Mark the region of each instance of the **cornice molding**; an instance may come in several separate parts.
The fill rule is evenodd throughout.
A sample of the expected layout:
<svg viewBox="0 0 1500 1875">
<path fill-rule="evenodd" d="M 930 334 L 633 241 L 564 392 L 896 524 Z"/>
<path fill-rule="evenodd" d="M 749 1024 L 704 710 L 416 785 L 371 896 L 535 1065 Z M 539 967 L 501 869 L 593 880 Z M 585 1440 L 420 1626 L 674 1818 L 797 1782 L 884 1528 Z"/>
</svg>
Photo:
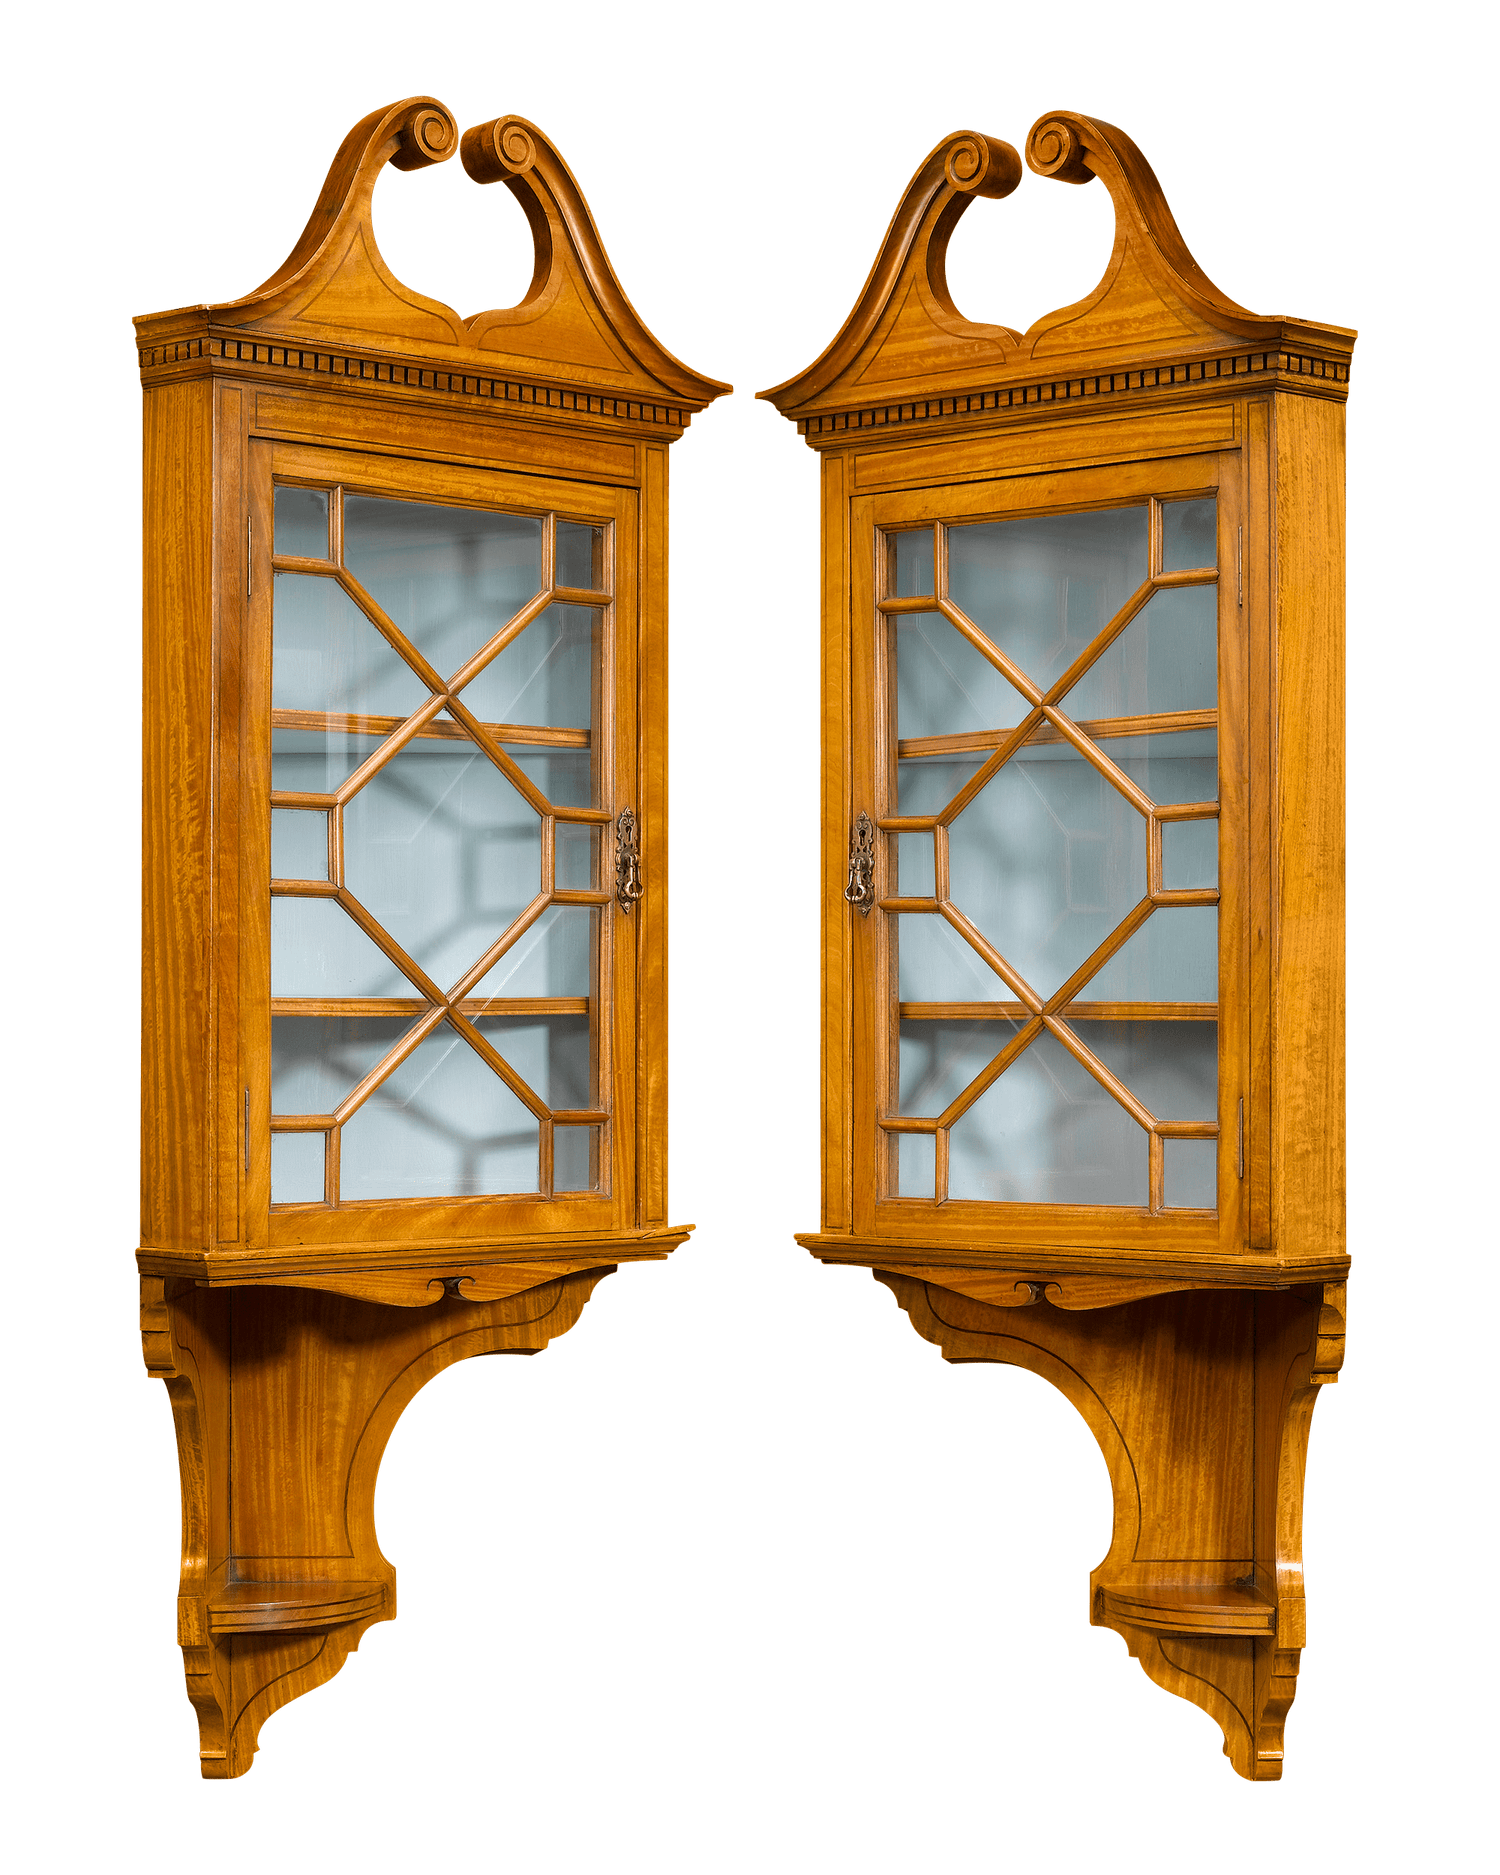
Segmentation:
<svg viewBox="0 0 1500 1875">
<path fill-rule="evenodd" d="M 819 448 L 852 432 L 862 434 L 891 427 L 990 419 L 1011 411 L 1031 414 L 1044 407 L 1189 388 L 1257 378 L 1274 380 L 1276 388 L 1346 402 L 1350 372 L 1349 361 L 1284 350 L 1230 352 L 1134 369 L 1039 380 L 962 393 L 821 412 L 797 419 L 798 432 Z"/>
<path fill-rule="evenodd" d="M 650 401 L 595 391 L 561 382 L 444 368 L 427 359 L 344 347 L 320 348 L 208 330 L 196 336 L 169 338 L 137 347 L 142 383 L 148 387 L 188 378 L 218 375 L 274 381 L 282 378 L 304 384 L 309 379 L 334 390 L 352 381 L 452 399 L 465 406 L 505 405 L 507 415 L 542 411 L 664 431 L 669 442 L 685 430 L 699 405 Z"/>
</svg>

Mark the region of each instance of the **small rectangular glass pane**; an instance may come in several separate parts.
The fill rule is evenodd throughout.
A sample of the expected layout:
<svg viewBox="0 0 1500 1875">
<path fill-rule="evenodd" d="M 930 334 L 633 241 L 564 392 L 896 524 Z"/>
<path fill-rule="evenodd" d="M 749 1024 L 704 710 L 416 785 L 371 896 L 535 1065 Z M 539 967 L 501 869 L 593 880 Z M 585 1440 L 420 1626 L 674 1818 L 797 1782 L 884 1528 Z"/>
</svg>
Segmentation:
<svg viewBox="0 0 1500 1875">
<path fill-rule="evenodd" d="M 272 791 L 331 795 L 375 751 L 384 737 L 335 729 L 328 731 L 282 727 L 272 727 Z"/>
<path fill-rule="evenodd" d="M 472 658 L 540 589 L 542 521 L 539 517 L 350 495 L 344 503 L 344 564 L 384 613 L 445 678 Z"/>
<path fill-rule="evenodd" d="M 1167 1208 L 1215 1209 L 1217 1203 L 1217 1159 L 1218 1141 L 1169 1139 L 1163 1141 L 1164 1203 Z"/>
<path fill-rule="evenodd" d="M 897 1196 L 930 1200 L 935 1199 L 935 1135 L 908 1133 L 891 1136 L 897 1162 Z"/>
<path fill-rule="evenodd" d="M 889 597 L 922 597 L 934 594 L 934 546 L 933 529 L 927 528 L 894 533 L 887 536 L 889 563 Z"/>
<path fill-rule="evenodd" d="M 1038 685 L 1045 689 L 1059 678 L 1146 580 L 1148 568 L 1148 516 L 1144 506 L 955 526 L 948 530 L 949 598 L 957 607 Z"/>
<path fill-rule="evenodd" d="M 557 820 L 555 824 L 555 880 L 558 890 L 598 890 L 599 831 L 595 826 Z"/>
<path fill-rule="evenodd" d="M 1163 505 L 1163 570 L 1169 572 L 1213 567 L 1217 564 L 1216 499 L 1210 498 L 1168 502 Z"/>
<path fill-rule="evenodd" d="M 536 1118 L 468 1042 L 444 1023 L 423 1041 L 343 1126 L 341 1137 L 340 1195 L 343 1201 L 535 1193 L 539 1185 L 539 1130 Z"/>
<path fill-rule="evenodd" d="M 604 591 L 602 556 L 603 529 L 559 520 L 556 526 L 556 555 L 555 584 L 560 587 L 592 591 Z"/>
<path fill-rule="evenodd" d="M 271 813 L 271 874 L 273 878 L 322 880 L 328 878 L 328 813 L 322 810 L 273 809 Z"/>
<path fill-rule="evenodd" d="M 1218 822 L 1214 819 L 1163 822 L 1161 828 L 1163 885 L 1167 890 L 1216 889 L 1218 885 Z"/>
<path fill-rule="evenodd" d="M 321 1132 L 277 1133 L 271 1134 L 271 1203 L 276 1204 L 323 1203 L 325 1196 L 325 1134 Z"/>
<path fill-rule="evenodd" d="M 560 1126 L 554 1128 L 554 1192 L 558 1194 L 597 1191 L 600 1187 L 601 1127 Z"/>
<path fill-rule="evenodd" d="M 1049 1034 L 1044 1033 L 1022 1053 L 950 1130 L 949 1197 L 955 1200 L 1146 1206 L 1149 1198 L 1149 1149 L 1147 1135 L 1124 1108 Z"/>
<path fill-rule="evenodd" d="M 905 832 L 891 836 L 895 852 L 895 874 L 894 895 L 905 897 L 932 897 L 935 892 L 934 836 L 929 832 Z"/>
<path fill-rule="evenodd" d="M 274 498 L 274 553 L 281 555 L 326 560 L 329 554 L 328 529 L 328 493 L 324 490 L 278 485 Z"/>
</svg>

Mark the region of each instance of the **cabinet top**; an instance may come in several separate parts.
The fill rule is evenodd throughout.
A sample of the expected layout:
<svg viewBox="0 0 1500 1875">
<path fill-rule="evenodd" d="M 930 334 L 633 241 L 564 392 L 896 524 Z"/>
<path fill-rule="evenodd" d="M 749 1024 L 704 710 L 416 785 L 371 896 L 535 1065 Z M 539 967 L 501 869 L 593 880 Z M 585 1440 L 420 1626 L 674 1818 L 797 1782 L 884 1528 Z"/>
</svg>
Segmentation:
<svg viewBox="0 0 1500 1875">
<path fill-rule="evenodd" d="M 459 134 L 453 115 L 435 99 L 417 96 L 373 112 L 352 128 L 338 150 L 308 222 L 284 264 L 254 292 L 237 300 L 139 316 L 134 321 L 144 384 L 221 372 L 311 372 L 373 385 L 406 385 L 424 392 L 526 404 L 550 412 L 663 428 L 668 439 L 730 386 L 694 372 L 664 348 L 642 322 L 616 278 L 582 191 L 561 156 L 536 125 L 508 115 Z M 464 169 L 479 184 L 502 180 L 521 203 L 535 242 L 535 273 L 524 299 L 514 308 L 483 312 L 467 318 L 397 281 L 379 252 L 370 216 L 374 186 L 386 162 L 406 171 L 445 161 L 461 147 Z"/>
<path fill-rule="evenodd" d="M 1099 176 L 1115 203 L 1115 240 L 1102 280 L 1086 298 L 1041 317 L 1026 333 L 964 319 L 948 294 L 944 259 L 953 230 L 975 195 L 1006 197 L 1023 179 L 1022 159 L 1012 145 L 978 132 L 956 132 L 937 146 L 917 170 L 894 216 L 865 286 L 837 337 L 810 367 L 762 393 L 818 447 L 844 432 L 937 417 L 945 422 L 1009 411 L 1029 412 L 1073 398 L 1144 390 L 1152 393 L 1265 373 L 1282 386 L 1344 401 L 1355 333 L 1351 329 L 1250 313 L 1218 289 L 1194 262 L 1149 163 L 1126 133 L 1100 120 L 1056 110 L 1039 118 L 1026 139 L 1026 161 L 1036 174 L 1082 185 Z"/>
</svg>

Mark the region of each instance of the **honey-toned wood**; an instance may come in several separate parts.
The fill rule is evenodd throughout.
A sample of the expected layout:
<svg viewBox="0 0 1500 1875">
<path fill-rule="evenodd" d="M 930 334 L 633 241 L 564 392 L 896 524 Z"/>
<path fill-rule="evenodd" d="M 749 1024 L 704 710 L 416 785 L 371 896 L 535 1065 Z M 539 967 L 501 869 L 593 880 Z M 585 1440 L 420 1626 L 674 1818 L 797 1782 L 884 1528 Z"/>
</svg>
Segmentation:
<svg viewBox="0 0 1500 1875">
<path fill-rule="evenodd" d="M 536 125 L 504 116 L 464 134 L 437 100 L 416 97 L 371 113 L 343 140 L 304 232 L 274 275 L 244 299 L 146 316 L 135 321 L 145 404 L 145 719 L 141 1282 L 147 1368 L 167 1381 L 177 1425 L 185 1504 L 180 1636 L 207 1776 L 240 1775 L 272 1710 L 331 1676 L 371 1623 L 394 1616 L 394 1574 L 375 1543 L 371 1510 L 378 1457 L 403 1405 L 434 1372 L 469 1353 L 534 1352 L 572 1325 L 601 1273 L 670 1255 L 693 1228 L 666 1221 L 666 652 L 668 447 L 725 385 L 689 370 L 646 329 L 617 281 L 576 179 Z M 475 745 L 540 818 L 540 894 L 457 983 L 444 990 L 362 904 L 345 873 L 342 808 L 396 750 L 421 738 Z M 427 1034 L 443 1026 L 507 1085 L 538 1128 L 537 1192 L 520 1196 L 347 1201 L 341 1196 L 341 1128 Z M 345 494 L 504 510 L 540 517 L 541 590 L 450 678 L 435 670 L 344 564 Z M 536 249 L 532 282 L 519 306 L 462 317 L 396 279 L 381 256 L 372 223 L 373 190 L 386 165 L 417 172 L 460 151 L 475 182 L 504 181 L 525 211 Z M 271 591 L 275 573 L 333 580 L 431 695 L 406 719 L 271 709 Z M 553 602 L 595 607 L 601 648 L 591 726 L 563 730 L 477 721 L 457 692 Z M 334 900 L 407 980 L 394 998 L 270 998 L 272 898 Z M 271 1016 L 403 1016 L 403 1038 L 326 1114 L 271 1114 Z M 588 997 L 487 999 L 475 994 L 484 974 L 553 903 L 594 908 L 600 938 Z M 552 1109 L 474 1025 L 483 1013 L 587 1016 L 593 1093 L 584 1104 Z M 326 796 L 271 790 L 271 729 L 379 735 L 380 745 Z M 329 821 L 325 878 L 271 880 L 270 808 L 322 808 Z M 286 483 L 328 490 L 327 555 L 274 555 L 274 489 Z M 589 751 L 598 791 L 588 806 L 555 808 L 505 745 Z M 271 1140 L 290 1134 L 326 1136 L 322 1201 L 271 1203 Z M 625 808 L 637 816 L 644 897 L 628 917 L 614 901 L 613 827 Z M 590 1190 L 553 1195 L 555 1127 L 590 1126 Z M 596 828 L 593 888 L 557 888 L 556 825 Z M 589 585 L 557 578 L 559 520 L 596 528 Z"/>
<path fill-rule="evenodd" d="M 823 457 L 823 1228 L 797 1239 L 823 1262 L 873 1268 L 949 1358 L 1016 1361 L 1052 1378 L 1083 1412 L 1103 1444 L 1116 1489 L 1116 1539 L 1093 1581 L 1092 1619 L 1119 1631 L 1154 1680 L 1211 1711 L 1243 1776 L 1276 1777 L 1301 1646 L 1300 1495 L 1311 1400 L 1341 1361 L 1344 1311 L 1342 868 L 1343 418 L 1353 331 L 1248 312 L 1208 280 L 1189 253 L 1148 163 L 1123 131 L 1059 110 L 1034 124 L 1024 149 L 1034 176 L 1108 188 L 1115 208 L 1115 244 L 1097 288 L 1022 332 L 969 319 L 954 306 L 943 271 L 951 232 L 978 194 L 1004 199 L 1023 179 L 1021 157 L 995 137 L 960 131 L 931 152 L 909 185 L 849 319 L 811 367 L 764 393 Z M 952 897 L 951 824 L 1025 742 L 1066 742 L 1147 819 L 1146 894 L 1052 997 L 1025 983 Z M 1045 692 L 947 598 L 947 526 L 1125 504 L 1148 507 L 1148 580 Z M 1045 1030 L 1149 1133 L 1149 1204 L 1141 1208 L 949 1199 L 947 1130 Z M 1215 587 L 1219 651 L 1217 709 L 1074 723 L 1064 701 L 1076 677 L 1161 588 Z M 1019 712 L 989 729 L 898 740 L 886 649 L 898 618 L 920 612 L 944 618 L 1019 693 Z M 1070 1026 L 1074 1019 L 1215 1021 L 1219 1038 L 1219 1105 L 1215 1120 L 1157 1120 Z M 1219 1000 L 1151 1006 L 1092 999 L 1090 977 L 1158 907 L 1218 903 Z M 1023 1025 L 940 1115 L 911 1119 L 895 1111 L 900 1020 L 1004 1018 Z M 884 920 L 935 912 L 1001 980 L 992 1004 L 898 1003 Z M 1219 737 L 1219 800 L 1154 805 L 1095 739 L 1214 727 Z M 901 818 L 884 783 L 897 757 L 966 756 L 980 767 L 940 812 Z M 1172 1139 L 1220 1139 L 1216 1208 L 1165 1210 L 1164 1153 Z M 1163 501 L 1215 497 L 1217 564 L 1184 571 L 1163 568 Z M 1219 887 L 1170 889 L 1163 875 L 1162 826 L 1198 819 L 1218 822 Z M 887 532 L 932 529 L 932 592 L 898 597 L 886 581 Z M 872 913 L 844 902 L 852 825 L 862 812 L 876 827 Z M 935 1188 L 926 1199 L 894 1196 L 895 1141 L 931 1138 Z M 896 834 L 932 834 L 931 898 L 901 894 L 895 874 Z M 1004 204 L 981 208 L 1003 240 Z"/>
</svg>

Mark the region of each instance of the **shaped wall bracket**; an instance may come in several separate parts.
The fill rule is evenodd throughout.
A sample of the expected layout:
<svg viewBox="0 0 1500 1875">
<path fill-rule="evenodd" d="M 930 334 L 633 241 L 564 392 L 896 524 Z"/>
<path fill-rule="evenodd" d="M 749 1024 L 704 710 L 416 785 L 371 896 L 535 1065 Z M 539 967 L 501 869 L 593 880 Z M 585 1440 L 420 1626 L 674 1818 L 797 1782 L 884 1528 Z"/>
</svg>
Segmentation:
<svg viewBox="0 0 1500 1875">
<path fill-rule="evenodd" d="M 1090 1577 L 1090 1620 L 1117 1632 L 1153 1682 L 1202 1708 L 1219 1724 L 1233 1769 L 1249 1780 L 1276 1780 L 1282 1772 L 1284 1722 L 1293 1699 L 1306 1626 L 1301 1549 L 1303 1480 L 1312 1411 L 1320 1384 L 1336 1380 L 1343 1356 L 1344 1283 L 1300 1284 L 1276 1290 L 1194 1289 L 1106 1305 L 1067 1298 L 1068 1282 L 1011 1281 L 1004 1306 L 943 1287 L 915 1272 L 877 1270 L 917 1329 L 952 1362 L 996 1362 L 1019 1366 L 1048 1380 L 1076 1406 L 1102 1448 L 1113 1490 L 1114 1518 L 1110 1550 Z"/>
</svg>

